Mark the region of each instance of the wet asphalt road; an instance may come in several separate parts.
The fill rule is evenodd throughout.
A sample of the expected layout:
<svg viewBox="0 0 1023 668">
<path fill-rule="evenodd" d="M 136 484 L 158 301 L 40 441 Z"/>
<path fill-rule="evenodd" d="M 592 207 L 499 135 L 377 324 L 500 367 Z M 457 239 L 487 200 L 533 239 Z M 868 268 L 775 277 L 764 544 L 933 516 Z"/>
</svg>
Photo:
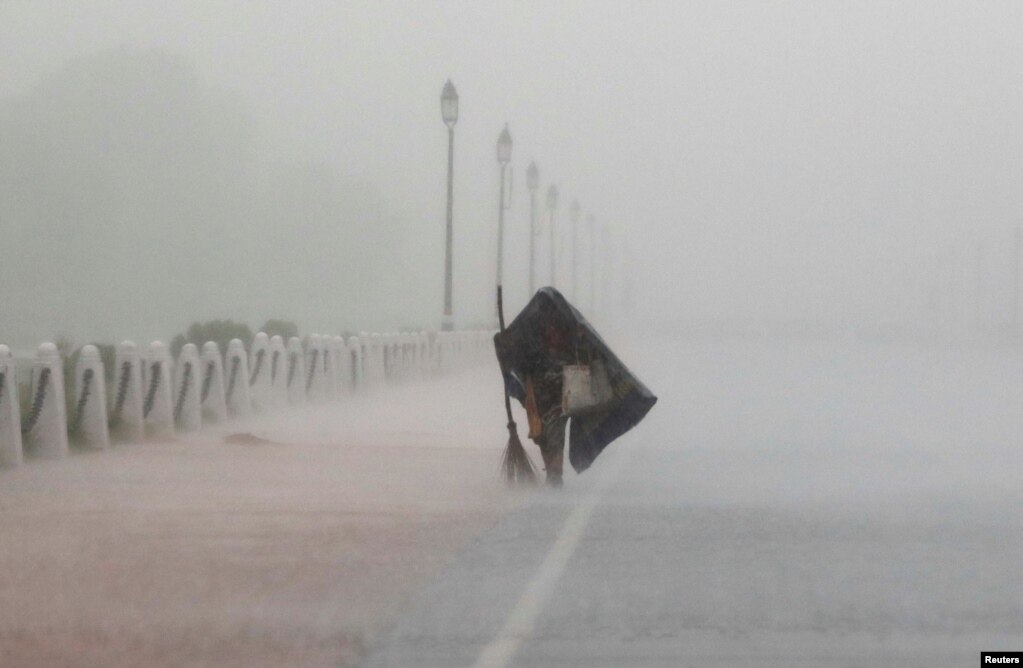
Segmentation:
<svg viewBox="0 0 1023 668">
<path fill-rule="evenodd" d="M 707 345 L 678 356 L 674 367 L 650 368 L 648 383 L 662 398 L 647 422 L 621 440 L 584 476 L 567 478 L 565 490 L 536 492 L 476 540 L 452 567 L 420 593 L 392 631 L 371 653 L 364 666 L 973 666 L 982 649 L 1023 649 L 1023 525 L 1018 477 L 1021 392 L 1007 378 L 1023 378 L 1023 360 L 1015 353 L 893 349 L 856 345 L 822 348 Z"/>
</svg>

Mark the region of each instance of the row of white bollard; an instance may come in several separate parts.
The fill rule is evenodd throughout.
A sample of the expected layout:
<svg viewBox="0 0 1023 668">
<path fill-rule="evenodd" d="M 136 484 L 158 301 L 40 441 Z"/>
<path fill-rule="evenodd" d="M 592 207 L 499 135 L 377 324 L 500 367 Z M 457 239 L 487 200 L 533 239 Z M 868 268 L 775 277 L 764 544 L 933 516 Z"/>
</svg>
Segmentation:
<svg viewBox="0 0 1023 668">
<path fill-rule="evenodd" d="M 116 347 L 113 374 L 114 390 L 108 402 L 103 363 L 95 345 L 82 347 L 71 379 L 74 402 L 68 416 L 62 358 L 53 343 L 42 343 L 32 364 L 28 411 L 23 420 L 14 359 L 8 347 L 0 344 L 0 467 L 17 466 L 26 452 L 38 457 L 61 457 L 67 454 L 69 435 L 85 448 L 105 449 L 112 440 L 136 442 L 148 437 L 158 439 L 201 428 L 204 422 L 217 422 L 297 405 L 336 400 L 353 391 L 367 391 L 389 384 L 451 372 L 475 364 L 492 355 L 492 332 L 456 332 L 360 335 L 351 337 L 310 335 L 305 346 L 296 336 L 285 343 L 281 337 L 257 334 L 248 353 L 238 338 L 231 341 L 223 358 L 216 342 L 204 343 L 201 353 L 194 344 L 185 344 L 175 362 L 162 342 L 152 342 L 143 356 L 133 342 L 125 341 Z"/>
</svg>

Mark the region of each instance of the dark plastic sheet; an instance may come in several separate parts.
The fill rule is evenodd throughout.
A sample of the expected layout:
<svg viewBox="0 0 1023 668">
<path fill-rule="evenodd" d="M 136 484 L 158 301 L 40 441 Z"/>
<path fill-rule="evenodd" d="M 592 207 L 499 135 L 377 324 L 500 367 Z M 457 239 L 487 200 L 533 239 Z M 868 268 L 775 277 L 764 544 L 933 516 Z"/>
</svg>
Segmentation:
<svg viewBox="0 0 1023 668">
<path fill-rule="evenodd" d="M 524 309 L 504 330 L 494 336 L 496 353 L 510 394 L 521 402 L 525 399 L 524 383 L 527 376 L 532 377 L 539 410 L 543 414 L 559 405 L 561 396 L 560 373 L 564 365 L 590 362 L 597 357 L 604 361 L 614 395 L 612 402 L 600 411 L 573 418 L 569 446 L 569 461 L 577 473 L 586 470 L 606 446 L 640 422 L 657 401 L 656 397 L 619 359 L 582 315 L 554 288 L 547 287 L 538 291 Z"/>
</svg>

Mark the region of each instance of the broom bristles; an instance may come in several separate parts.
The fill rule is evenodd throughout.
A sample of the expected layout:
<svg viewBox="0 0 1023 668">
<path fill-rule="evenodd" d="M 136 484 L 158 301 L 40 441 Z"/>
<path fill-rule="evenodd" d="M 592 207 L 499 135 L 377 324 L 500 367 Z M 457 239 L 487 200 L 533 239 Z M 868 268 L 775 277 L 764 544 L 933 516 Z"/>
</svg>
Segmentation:
<svg viewBox="0 0 1023 668">
<path fill-rule="evenodd" d="M 505 451 L 502 463 L 502 470 L 509 484 L 534 484 L 536 480 L 536 474 L 534 466 L 517 434 L 514 422 L 508 425 L 509 431 L 509 439 Z"/>
</svg>

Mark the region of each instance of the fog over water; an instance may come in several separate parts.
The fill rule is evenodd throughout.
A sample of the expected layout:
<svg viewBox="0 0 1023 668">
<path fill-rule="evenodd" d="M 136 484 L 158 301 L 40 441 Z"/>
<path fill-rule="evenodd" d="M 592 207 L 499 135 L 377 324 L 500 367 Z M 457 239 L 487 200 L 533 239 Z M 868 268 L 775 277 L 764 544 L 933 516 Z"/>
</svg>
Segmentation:
<svg viewBox="0 0 1023 668">
<path fill-rule="evenodd" d="M 573 198 L 607 228 L 610 250 L 598 252 L 601 294 L 618 306 L 633 294 L 639 315 L 660 319 L 841 323 L 941 322 L 943 326 L 1001 325 L 1010 317 L 1013 232 L 1023 210 L 1020 68 L 1023 8 L 1011 2 L 721 3 L 449 2 L 153 3 L 99 2 L 0 3 L 0 222 L 3 232 L 3 339 L 25 344 L 62 332 L 77 340 L 168 337 L 196 319 L 232 317 L 256 326 L 270 316 L 294 319 L 304 331 L 438 326 L 442 304 L 446 137 L 437 104 L 441 86 L 450 77 L 461 95 L 455 142 L 455 313 L 462 325 L 489 322 L 493 288 L 498 178 L 493 144 L 506 121 L 514 138 L 512 203 L 506 223 L 506 271 L 510 302 L 525 300 L 529 205 L 523 170 L 531 159 L 541 167 L 541 196 L 552 179 L 562 191 L 555 228 L 567 235 L 567 207 Z M 580 304 L 586 305 L 588 237 L 582 225 Z M 546 282 L 546 227 L 542 221 L 537 273 Z M 559 284 L 567 289 L 571 265 L 564 236 Z"/>
</svg>

